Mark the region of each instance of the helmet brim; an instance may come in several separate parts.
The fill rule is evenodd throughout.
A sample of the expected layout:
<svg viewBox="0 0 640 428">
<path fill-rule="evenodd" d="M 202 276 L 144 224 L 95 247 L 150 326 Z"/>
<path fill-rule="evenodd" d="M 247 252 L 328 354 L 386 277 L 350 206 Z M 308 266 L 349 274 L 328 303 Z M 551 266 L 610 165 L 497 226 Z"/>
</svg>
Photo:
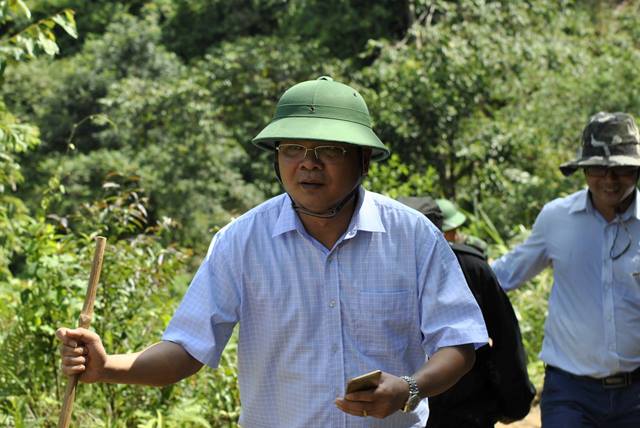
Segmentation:
<svg viewBox="0 0 640 428">
<path fill-rule="evenodd" d="M 466 216 L 458 210 L 455 214 L 450 217 L 445 219 L 443 223 L 442 230 L 445 232 L 455 229 L 463 225 L 466 220 Z"/>
<path fill-rule="evenodd" d="M 563 163 L 559 168 L 564 176 L 571 176 L 577 169 L 589 166 L 604 166 L 608 167 L 623 166 L 636 166 L 640 167 L 640 159 L 635 157 L 622 155 L 614 155 L 609 157 L 601 156 L 594 156 Z"/>
<path fill-rule="evenodd" d="M 287 117 L 270 122 L 251 142 L 262 149 L 274 151 L 277 142 L 288 140 L 309 140 L 345 143 L 372 149 L 371 159 L 377 161 L 386 159 L 391 154 L 370 127 L 354 122 L 329 118 L 309 117 Z"/>
</svg>

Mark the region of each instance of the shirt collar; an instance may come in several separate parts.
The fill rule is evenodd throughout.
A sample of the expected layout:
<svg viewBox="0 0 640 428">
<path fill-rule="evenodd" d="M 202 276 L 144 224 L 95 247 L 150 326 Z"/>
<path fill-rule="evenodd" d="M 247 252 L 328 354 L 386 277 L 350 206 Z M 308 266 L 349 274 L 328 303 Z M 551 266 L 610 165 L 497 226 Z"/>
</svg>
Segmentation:
<svg viewBox="0 0 640 428">
<path fill-rule="evenodd" d="M 593 208 L 590 201 L 588 189 L 585 189 L 573 202 L 569 210 L 570 215 L 571 214 L 584 211 L 592 212 Z"/>
<path fill-rule="evenodd" d="M 577 212 L 586 211 L 590 213 L 595 213 L 595 207 L 593 207 L 590 197 L 588 189 L 585 189 L 582 195 L 581 195 L 574 200 L 570 208 L 569 213 L 572 214 Z M 634 189 L 635 195 L 634 200 L 631 205 L 623 215 L 622 217 L 626 220 L 630 217 L 634 217 L 640 221 L 640 205 L 639 200 L 640 196 L 640 192 L 638 188 Z"/>
<path fill-rule="evenodd" d="M 373 232 L 387 232 L 382 222 L 378 207 L 371 193 L 366 191 L 362 186 L 359 188 L 358 203 L 353 217 L 348 229 L 354 232 L 358 230 Z"/>
<path fill-rule="evenodd" d="M 635 198 L 627 212 L 630 217 L 635 217 L 635 219 L 640 220 L 640 202 L 639 204 L 640 192 L 639 190 L 636 186 L 635 193 Z"/>
<path fill-rule="evenodd" d="M 295 211 L 292 206 L 292 201 L 288 194 L 284 194 L 281 203 L 282 203 L 279 215 L 277 220 L 273 231 L 272 238 L 290 231 L 296 230 L 299 222 L 301 226 L 301 223 Z"/>
<path fill-rule="evenodd" d="M 372 195 L 361 186 L 358 188 L 358 202 L 353 216 L 347 230 L 346 237 L 353 237 L 358 230 L 373 232 L 386 232 L 377 206 Z M 276 222 L 272 236 L 273 237 L 295 230 L 304 231 L 303 225 L 294 209 L 292 207 L 292 202 L 288 194 L 285 194 L 283 198 L 280 213 Z"/>
</svg>

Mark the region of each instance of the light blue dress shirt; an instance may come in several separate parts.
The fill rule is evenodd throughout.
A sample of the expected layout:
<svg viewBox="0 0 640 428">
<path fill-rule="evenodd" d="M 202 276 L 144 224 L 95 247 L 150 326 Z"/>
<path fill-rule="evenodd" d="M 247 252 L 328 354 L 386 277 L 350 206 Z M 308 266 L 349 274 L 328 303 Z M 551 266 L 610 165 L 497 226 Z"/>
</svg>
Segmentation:
<svg viewBox="0 0 640 428">
<path fill-rule="evenodd" d="M 540 357 L 546 363 L 578 375 L 604 377 L 615 373 L 631 371 L 640 366 L 640 218 L 639 193 L 636 188 L 635 202 L 620 217 L 609 223 L 594 209 L 586 189 L 548 203 L 540 213 L 526 242 L 493 263 L 493 268 L 502 287 L 507 290 L 515 288 L 533 277 L 550 264 L 553 268 L 553 284 L 549 300 L 544 339 Z M 628 248 L 619 258 L 613 259 L 624 250 L 628 243 Z"/>
<path fill-rule="evenodd" d="M 393 200 L 361 188 L 355 213 L 347 230 L 330 251 L 306 232 L 287 195 L 280 195 L 251 210 L 226 226 L 214 236 L 207 255 L 164 334 L 163 340 L 179 343 L 196 359 L 215 368 L 235 324 L 239 322 L 238 371 L 242 410 L 239 424 L 245 428 L 264 427 L 423 427 L 428 416 L 426 399 L 412 413 L 397 412 L 383 420 L 346 415 L 334 405 L 335 398 L 343 395 L 346 380 L 377 368 L 398 376 L 412 374 L 424 364 L 426 356 L 445 346 L 472 343 L 478 346 L 488 340 L 481 313 L 466 284 L 455 257 L 442 235 L 423 215 Z"/>
</svg>

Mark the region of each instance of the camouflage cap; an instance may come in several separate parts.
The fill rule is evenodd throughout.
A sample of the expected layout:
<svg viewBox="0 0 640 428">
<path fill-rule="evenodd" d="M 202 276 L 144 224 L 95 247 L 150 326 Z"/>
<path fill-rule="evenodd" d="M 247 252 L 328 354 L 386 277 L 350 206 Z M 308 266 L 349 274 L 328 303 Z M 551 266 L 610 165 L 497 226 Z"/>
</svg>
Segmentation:
<svg viewBox="0 0 640 428">
<path fill-rule="evenodd" d="M 444 217 L 442 212 L 435 200 L 427 195 L 422 197 L 399 197 L 398 201 L 424 214 L 438 229 L 442 230 L 442 226 Z"/>
<path fill-rule="evenodd" d="M 560 169 L 565 176 L 573 174 L 578 168 L 589 166 L 640 166 L 640 134 L 633 117 L 629 114 L 620 112 L 613 113 L 599 112 L 591 117 L 582 134 L 582 145 L 575 160 L 561 164 Z"/>
</svg>

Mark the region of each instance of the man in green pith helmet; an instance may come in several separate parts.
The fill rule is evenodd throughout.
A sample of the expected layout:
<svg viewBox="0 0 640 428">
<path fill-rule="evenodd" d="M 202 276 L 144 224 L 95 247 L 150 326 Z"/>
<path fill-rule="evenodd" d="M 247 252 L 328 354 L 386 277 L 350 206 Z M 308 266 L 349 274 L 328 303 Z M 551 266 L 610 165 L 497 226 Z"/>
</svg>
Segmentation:
<svg viewBox="0 0 640 428">
<path fill-rule="evenodd" d="M 490 345 L 477 349 L 475 365 L 452 388 L 429 399 L 430 414 L 426 428 L 489 428 L 499 421 L 510 422 L 524 418 L 528 413 L 536 391 L 528 377 L 526 356 L 522 342 L 518 321 L 508 298 L 500 286 L 484 254 L 476 248 L 453 241 L 454 235 L 449 234 L 449 243 L 457 258 L 468 285 L 480 307 L 490 338 Z M 398 200 L 422 213 L 439 229 L 454 230 L 464 223 L 465 217 L 448 201 L 441 199 L 437 202 L 429 196 L 402 197 Z M 441 207 L 447 210 L 445 215 Z"/>
<path fill-rule="evenodd" d="M 563 427 L 640 427 L 640 203 L 637 185 L 640 174 L 640 134 L 632 116 L 626 113 L 601 112 L 592 116 L 583 131 L 581 148 L 577 159 L 561 165 L 560 170 L 566 176 L 581 168 L 588 188 L 546 204 L 538 216 L 527 241 L 499 259 L 492 265 L 502 287 L 507 290 L 517 288 L 549 266 L 553 267 L 553 284 L 549 300 L 544 339 L 540 357 L 547 364 L 541 404 L 542 426 L 546 428 Z"/>
<path fill-rule="evenodd" d="M 459 229 L 466 221 L 466 215 L 459 210 L 454 203 L 446 199 L 437 199 L 436 202 L 442 213 L 443 219 L 442 230 L 447 241 L 454 243 L 470 246 L 481 252 L 482 254 L 486 256 L 487 246 L 486 242 L 479 238 L 474 236 L 461 233 Z"/>
<path fill-rule="evenodd" d="M 138 354 L 106 355 L 98 336 L 86 330 L 58 329 L 58 337 L 64 342 L 62 367 L 65 374 L 81 373 L 81 381 L 166 385 L 193 374 L 205 364 L 215 368 L 235 325 L 239 323 L 238 372 L 242 410 L 239 423 L 244 427 L 423 427 L 429 414 L 425 398 L 450 388 L 474 363 L 474 349 L 488 340 L 481 313 L 466 285 L 452 251 L 435 227 L 421 214 L 393 200 L 361 188 L 371 160 L 385 159 L 390 153 L 372 130 L 368 109 L 359 92 L 348 86 L 323 77 L 297 84 L 284 93 L 279 102 L 273 119 L 252 142 L 273 153 L 274 170 L 286 192 L 252 209 L 219 231 L 213 238 L 209 251 L 163 336 L 163 340 Z M 345 394 L 347 379 L 375 370 L 383 371 L 377 385 L 367 390 Z"/>
</svg>

